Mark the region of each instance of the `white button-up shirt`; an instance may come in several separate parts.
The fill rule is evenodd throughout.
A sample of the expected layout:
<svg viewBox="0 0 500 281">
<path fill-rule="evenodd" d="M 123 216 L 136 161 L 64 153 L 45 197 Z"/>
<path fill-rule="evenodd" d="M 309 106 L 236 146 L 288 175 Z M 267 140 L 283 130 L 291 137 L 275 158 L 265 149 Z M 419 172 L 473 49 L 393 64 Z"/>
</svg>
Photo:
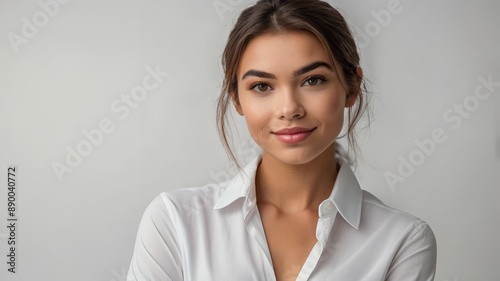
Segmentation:
<svg viewBox="0 0 500 281">
<path fill-rule="evenodd" d="M 261 156 L 258 156 L 230 181 L 201 187 L 179 189 L 159 194 L 146 208 L 138 230 L 134 252 L 127 277 L 127 281 L 181 281 L 267 281 L 276 280 L 271 257 L 256 201 L 254 178 Z M 296 280 L 376 281 L 383 280 L 399 281 L 433 280 L 436 266 L 436 243 L 434 235 L 427 223 L 413 216 L 385 205 L 373 195 L 361 189 L 351 167 L 343 160 L 337 157 L 340 167 L 331 195 L 319 205 L 316 233 L 317 241 L 306 260 Z"/>
</svg>

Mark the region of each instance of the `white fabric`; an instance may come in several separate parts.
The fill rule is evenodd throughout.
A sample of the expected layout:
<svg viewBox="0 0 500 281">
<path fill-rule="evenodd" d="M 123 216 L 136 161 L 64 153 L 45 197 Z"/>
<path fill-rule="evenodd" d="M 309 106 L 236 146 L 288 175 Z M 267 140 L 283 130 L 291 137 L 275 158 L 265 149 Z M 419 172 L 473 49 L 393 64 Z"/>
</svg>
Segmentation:
<svg viewBox="0 0 500 281">
<path fill-rule="evenodd" d="M 162 193 L 155 198 L 146 209 L 139 227 L 134 252 L 127 277 L 127 281 L 178 281 L 182 280 L 197 281 L 270 281 L 275 279 L 271 258 L 256 202 L 254 177 L 261 155 L 230 181 L 201 187 L 179 189 Z M 311 280 L 366 281 L 385 280 L 396 281 L 433 280 L 436 266 L 436 242 L 433 232 L 425 222 L 411 215 L 386 206 L 370 193 L 361 190 L 353 172 L 345 161 L 337 158 L 341 166 L 331 196 L 320 204 L 318 211 L 319 218 L 316 230 L 317 241 L 301 270 L 297 280 Z"/>
</svg>

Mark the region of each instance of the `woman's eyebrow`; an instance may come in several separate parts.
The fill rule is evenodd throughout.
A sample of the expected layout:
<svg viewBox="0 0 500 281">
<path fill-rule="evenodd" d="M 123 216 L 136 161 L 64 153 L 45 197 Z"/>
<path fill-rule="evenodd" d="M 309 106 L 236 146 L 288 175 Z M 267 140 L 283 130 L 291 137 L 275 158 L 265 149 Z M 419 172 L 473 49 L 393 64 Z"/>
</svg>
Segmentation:
<svg viewBox="0 0 500 281">
<path fill-rule="evenodd" d="M 263 78 L 276 79 L 276 76 L 270 73 L 264 72 L 265 71 L 254 70 L 252 69 L 248 71 L 243 75 L 242 80 L 249 76 L 254 76 Z"/>
<path fill-rule="evenodd" d="M 323 61 L 317 61 L 312 63 L 298 69 L 293 72 L 293 77 L 297 77 L 313 70 L 320 67 L 324 67 L 332 71 L 333 71 L 333 69 L 331 65 Z M 262 78 L 275 79 L 276 79 L 276 75 L 266 72 L 252 69 L 248 71 L 242 76 L 242 80 L 249 76 L 254 76 Z"/>
<path fill-rule="evenodd" d="M 331 65 L 323 61 L 316 61 L 297 70 L 293 72 L 293 76 L 296 77 L 297 77 L 313 70 L 320 67 L 324 67 L 332 71 L 333 71 L 333 69 Z"/>
</svg>

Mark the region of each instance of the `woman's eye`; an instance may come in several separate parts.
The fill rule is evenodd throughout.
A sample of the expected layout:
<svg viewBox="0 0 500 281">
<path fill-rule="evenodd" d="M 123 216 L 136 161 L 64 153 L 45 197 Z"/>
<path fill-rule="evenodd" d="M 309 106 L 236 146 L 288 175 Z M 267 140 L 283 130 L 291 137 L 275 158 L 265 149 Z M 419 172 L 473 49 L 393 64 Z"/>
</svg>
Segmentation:
<svg viewBox="0 0 500 281">
<path fill-rule="evenodd" d="M 307 79 L 304 84 L 305 84 L 309 86 L 313 86 L 321 84 L 326 81 L 325 80 L 325 79 L 321 77 L 311 77 Z"/>
<path fill-rule="evenodd" d="M 257 92 L 265 92 L 269 91 L 271 87 L 269 85 L 261 83 L 257 84 L 256 84 L 251 87 L 251 89 Z"/>
</svg>

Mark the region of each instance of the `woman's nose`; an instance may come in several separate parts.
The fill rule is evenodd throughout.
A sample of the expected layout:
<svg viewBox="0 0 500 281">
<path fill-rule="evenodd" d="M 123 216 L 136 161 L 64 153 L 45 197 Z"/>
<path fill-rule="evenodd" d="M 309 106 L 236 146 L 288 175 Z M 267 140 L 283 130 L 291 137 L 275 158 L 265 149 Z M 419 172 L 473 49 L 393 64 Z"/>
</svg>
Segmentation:
<svg viewBox="0 0 500 281">
<path fill-rule="evenodd" d="M 279 95 L 279 101 L 277 107 L 277 117 L 280 119 L 287 119 L 289 120 L 301 118 L 305 115 L 305 110 L 300 101 L 300 98 L 297 92 L 291 89 L 283 89 Z"/>
</svg>

